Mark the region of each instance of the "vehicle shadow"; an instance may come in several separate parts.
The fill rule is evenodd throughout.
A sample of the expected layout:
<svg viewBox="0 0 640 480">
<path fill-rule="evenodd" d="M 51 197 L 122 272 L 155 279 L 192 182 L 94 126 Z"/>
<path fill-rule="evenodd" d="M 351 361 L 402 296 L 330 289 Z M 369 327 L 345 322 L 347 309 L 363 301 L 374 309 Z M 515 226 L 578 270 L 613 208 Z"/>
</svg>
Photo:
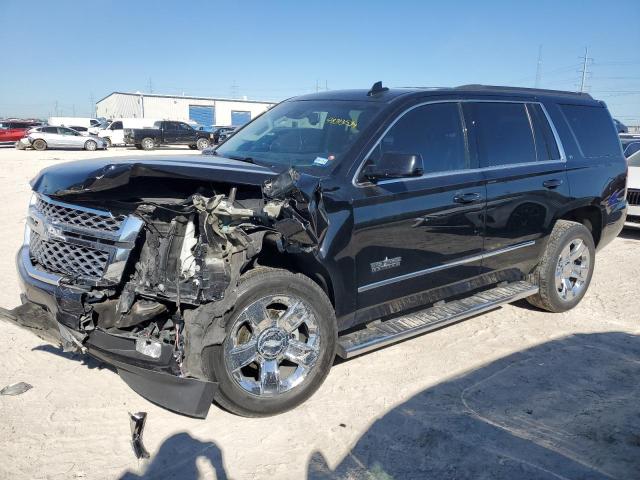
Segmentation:
<svg viewBox="0 0 640 480">
<path fill-rule="evenodd" d="M 179 432 L 165 440 L 146 468 L 143 474 L 139 475 L 132 472 L 125 472 L 119 480 L 164 479 L 196 480 L 202 477 L 196 462 L 199 457 L 207 460 L 215 472 L 215 479 L 220 480 L 226 480 L 228 477 L 223 463 L 222 452 L 213 442 L 204 442 L 194 438 L 186 432 Z"/>
<path fill-rule="evenodd" d="M 88 355 L 72 352 L 64 352 L 62 348 L 49 344 L 43 344 L 32 348 L 32 351 L 40 351 L 59 356 L 68 360 L 76 361 L 87 367 L 88 369 L 109 370 L 117 374 L 117 370 L 113 367 Z"/>
<path fill-rule="evenodd" d="M 310 458 L 306 473 L 309 479 L 506 479 L 640 479 L 640 336 L 614 332 L 571 336 L 553 341 L 510 355 L 463 375 L 420 392 L 373 423 L 334 470 L 330 468 L 321 452 L 315 452 Z"/>
<path fill-rule="evenodd" d="M 638 240 L 640 240 L 640 228 L 624 228 L 620 233 L 618 236 L 625 239 Z"/>
</svg>

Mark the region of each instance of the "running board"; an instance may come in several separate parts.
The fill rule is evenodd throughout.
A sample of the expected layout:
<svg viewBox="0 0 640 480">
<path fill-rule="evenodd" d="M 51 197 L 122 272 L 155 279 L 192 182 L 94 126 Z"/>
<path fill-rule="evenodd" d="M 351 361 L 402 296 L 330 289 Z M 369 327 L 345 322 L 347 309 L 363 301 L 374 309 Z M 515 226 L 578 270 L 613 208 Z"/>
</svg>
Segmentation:
<svg viewBox="0 0 640 480">
<path fill-rule="evenodd" d="M 342 336 L 338 338 L 337 354 L 342 358 L 347 359 L 412 337 L 496 308 L 504 304 L 510 303 L 537 293 L 539 287 L 525 281 L 518 281 L 477 293 L 469 297 L 445 303 L 439 303 L 429 308 L 382 322 L 375 322 L 360 330 Z"/>
</svg>

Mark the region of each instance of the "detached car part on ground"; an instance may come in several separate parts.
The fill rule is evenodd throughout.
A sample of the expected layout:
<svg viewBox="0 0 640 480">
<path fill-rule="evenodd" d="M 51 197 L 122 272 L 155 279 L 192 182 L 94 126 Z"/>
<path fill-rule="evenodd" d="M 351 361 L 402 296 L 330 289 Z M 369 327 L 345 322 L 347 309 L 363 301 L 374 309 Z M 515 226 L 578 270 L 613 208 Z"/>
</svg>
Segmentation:
<svg viewBox="0 0 640 480">
<path fill-rule="evenodd" d="M 432 91 L 386 89 L 377 84 L 371 91 L 329 92 L 286 101 L 249 123 L 215 151 L 195 158 L 102 159 L 68 163 L 45 169 L 34 179 L 24 243 L 16 258 L 23 290 L 23 304 L 12 312 L 10 320 L 70 349 L 86 352 L 115 366 L 124 380 L 140 394 L 169 409 L 204 418 L 213 399 L 228 410 L 247 416 L 268 415 L 288 410 L 308 398 L 324 380 L 337 354 L 346 358 L 446 325 L 522 298 L 549 311 L 564 311 L 576 305 L 588 290 L 597 251 L 619 234 L 625 219 L 626 164 L 607 109 L 587 95 L 513 89 L 470 87 Z M 485 164 L 487 156 L 465 140 L 462 119 L 476 126 L 468 133 L 482 138 L 484 128 L 511 129 L 500 139 L 533 159 L 496 168 Z M 585 132 L 575 120 L 585 114 L 603 130 Z M 607 149 L 605 161 L 588 158 L 593 149 Z M 581 150 L 574 138 L 585 139 Z"/>
</svg>

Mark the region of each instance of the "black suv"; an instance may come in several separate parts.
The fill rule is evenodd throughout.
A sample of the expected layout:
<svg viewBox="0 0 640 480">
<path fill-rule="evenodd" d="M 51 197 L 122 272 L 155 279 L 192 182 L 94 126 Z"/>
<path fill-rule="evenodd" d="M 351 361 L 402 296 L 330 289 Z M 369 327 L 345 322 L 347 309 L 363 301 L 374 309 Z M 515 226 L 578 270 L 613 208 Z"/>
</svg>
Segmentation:
<svg viewBox="0 0 640 480">
<path fill-rule="evenodd" d="M 370 90 L 334 91 L 288 99 L 246 125 L 209 156 L 86 160 L 49 167 L 33 179 L 24 246 L 19 251 L 17 263 L 23 287 L 23 305 L 13 310 L 12 319 L 48 338 L 54 334 L 65 348 L 84 351 L 115 366 L 131 388 L 169 409 L 195 416 L 205 416 L 212 400 L 240 415 L 271 415 L 299 405 L 321 385 L 337 355 L 346 358 L 446 325 L 522 298 L 549 312 L 562 312 L 575 306 L 584 296 L 592 276 L 596 252 L 618 235 L 625 221 L 627 165 L 607 106 L 586 94 L 475 85 L 448 89 L 386 89 L 378 83 Z"/>
</svg>

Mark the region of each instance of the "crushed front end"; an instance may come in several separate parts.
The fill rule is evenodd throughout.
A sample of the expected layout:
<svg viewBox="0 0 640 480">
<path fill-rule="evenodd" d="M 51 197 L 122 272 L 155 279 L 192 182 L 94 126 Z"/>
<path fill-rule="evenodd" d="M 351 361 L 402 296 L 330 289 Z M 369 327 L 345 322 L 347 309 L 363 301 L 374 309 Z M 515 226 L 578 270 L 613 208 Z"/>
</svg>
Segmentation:
<svg viewBox="0 0 640 480">
<path fill-rule="evenodd" d="M 155 403 L 177 412 L 196 417 L 206 417 L 218 384 L 204 373 L 202 359 L 204 350 L 224 340 L 223 315 L 233 308 L 238 280 L 242 273 L 253 266 L 267 240 L 274 250 L 313 250 L 316 235 L 306 218 L 306 205 L 295 188 L 287 188 L 287 195 L 274 195 L 269 199 L 258 186 L 247 186 L 239 191 L 234 185 L 223 193 L 217 188 L 198 188 L 188 196 L 166 191 L 149 197 L 118 195 L 85 195 L 75 201 L 35 192 L 29 206 L 24 242 L 17 255 L 17 266 L 22 285 L 22 305 L 11 312 L 11 320 L 49 341 L 60 343 L 64 349 L 86 353 L 116 367 L 122 378 L 137 392 Z M 287 172 L 285 182 L 291 183 L 293 173 Z M 265 191 L 274 185 L 266 183 Z"/>
</svg>

